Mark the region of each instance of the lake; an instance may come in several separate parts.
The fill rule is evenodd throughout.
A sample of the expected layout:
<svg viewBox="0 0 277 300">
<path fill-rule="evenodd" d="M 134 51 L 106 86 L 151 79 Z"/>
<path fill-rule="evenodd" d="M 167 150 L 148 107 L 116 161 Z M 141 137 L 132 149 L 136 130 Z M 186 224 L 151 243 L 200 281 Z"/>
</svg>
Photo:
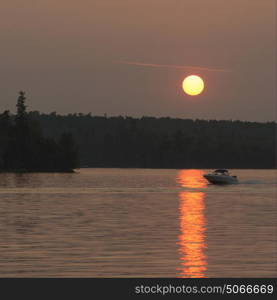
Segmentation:
<svg viewBox="0 0 277 300">
<path fill-rule="evenodd" d="M 201 177 L 207 170 L 117 169 L 80 169 L 77 173 L 67 174 L 50 173 L 18 174 L 0 173 L 0 277 L 7 277 L 247 277 L 277 277 L 277 229 L 276 170 L 231 170 L 239 177 L 240 183 L 235 185 L 221 186 L 210 185 Z"/>
</svg>

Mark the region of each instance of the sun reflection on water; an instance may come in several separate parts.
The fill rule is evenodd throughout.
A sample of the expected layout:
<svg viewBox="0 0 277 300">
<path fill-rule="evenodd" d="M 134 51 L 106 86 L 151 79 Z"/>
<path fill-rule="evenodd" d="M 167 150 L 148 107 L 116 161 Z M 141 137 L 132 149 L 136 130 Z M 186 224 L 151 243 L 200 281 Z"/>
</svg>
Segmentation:
<svg viewBox="0 0 277 300">
<path fill-rule="evenodd" d="M 186 192 L 186 191 L 179 193 L 179 218 L 180 230 L 179 241 L 178 241 L 181 264 L 181 266 L 178 271 L 180 277 L 199 278 L 205 277 L 205 272 L 207 268 L 207 263 L 205 253 L 204 255 L 204 250 L 207 246 L 205 241 L 206 221 L 204 213 L 205 209 L 205 205 L 204 201 L 205 197 L 205 193 L 196 191 L 194 192 Z M 183 170 L 178 173 L 177 182 L 183 187 L 195 189 L 207 187 L 206 181 L 202 179 L 203 171 L 199 170 Z"/>
</svg>

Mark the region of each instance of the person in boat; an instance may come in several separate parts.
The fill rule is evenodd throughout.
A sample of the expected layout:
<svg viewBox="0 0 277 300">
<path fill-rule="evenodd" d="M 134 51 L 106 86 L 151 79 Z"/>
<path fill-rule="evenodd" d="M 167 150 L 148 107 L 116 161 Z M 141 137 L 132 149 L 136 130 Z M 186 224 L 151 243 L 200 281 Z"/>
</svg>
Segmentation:
<svg viewBox="0 0 277 300">
<path fill-rule="evenodd" d="M 216 174 L 226 175 L 231 176 L 229 173 L 229 171 L 225 169 L 217 169 L 213 172 Z M 233 175 L 232 176 L 232 177 L 237 178 L 237 176 Z"/>
<path fill-rule="evenodd" d="M 224 169 L 217 169 L 213 172 L 215 173 L 224 174 L 224 175 L 228 175 L 229 171 L 228 173 L 228 170 Z"/>
</svg>

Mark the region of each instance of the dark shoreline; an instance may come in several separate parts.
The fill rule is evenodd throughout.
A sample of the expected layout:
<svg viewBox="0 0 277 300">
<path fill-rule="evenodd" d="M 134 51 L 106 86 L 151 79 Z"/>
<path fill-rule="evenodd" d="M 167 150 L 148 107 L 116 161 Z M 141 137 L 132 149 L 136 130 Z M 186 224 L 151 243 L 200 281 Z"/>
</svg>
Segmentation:
<svg viewBox="0 0 277 300">
<path fill-rule="evenodd" d="M 74 170 L 0 170 L 0 174 L 3 173 L 14 173 L 18 174 L 33 173 L 76 173 L 76 171 Z"/>
<path fill-rule="evenodd" d="M 156 170 L 154 169 L 168 170 L 172 169 L 173 170 L 181 170 L 185 169 L 187 170 L 194 169 L 198 170 L 205 169 L 213 169 L 211 170 L 220 169 L 217 167 L 209 167 L 205 166 L 201 167 L 182 167 L 178 168 L 172 167 L 143 167 L 133 166 L 129 167 L 123 166 L 125 167 L 115 166 L 82 166 L 78 169 L 151 169 Z M 251 170 L 277 170 L 277 166 L 275 167 L 268 168 L 258 167 L 224 167 L 224 169 L 232 170 L 232 169 Z"/>
<path fill-rule="evenodd" d="M 85 167 L 81 167 L 77 169 L 71 170 L 0 170 L 0 174 L 6 173 L 11 174 L 18 174 L 39 173 L 56 173 L 63 174 L 61 173 L 68 174 L 73 174 L 73 173 L 77 174 L 80 169 L 137 169 L 168 170 L 180 170 L 187 169 L 185 170 L 193 169 L 198 170 L 205 169 L 209 169 L 213 170 L 218 168 L 216 167 L 191 167 L 177 168 L 171 167 L 173 168 L 167 167 L 129 167 L 111 166 L 105 167 L 101 166 L 97 166 L 89 167 L 91 166 L 87 166 Z M 229 167 L 228 170 L 238 170 L 236 169 L 245 170 L 277 170 L 277 167 L 267 168 L 261 168 L 253 167 L 249 168 L 241 167 Z"/>
<path fill-rule="evenodd" d="M 80 166 L 108 168 L 112 167 L 127 168 L 133 167 L 138 168 L 218 168 L 276 168 L 276 122 L 270 122 L 263 123 L 226 120 L 203 120 L 145 117 L 138 118 L 118 116 L 104 117 L 80 114 L 63 115 L 55 114 L 45 114 L 37 112 L 30 112 L 29 116 L 40 123 L 45 136 L 56 139 L 65 131 L 70 132 L 79 150 Z"/>
</svg>

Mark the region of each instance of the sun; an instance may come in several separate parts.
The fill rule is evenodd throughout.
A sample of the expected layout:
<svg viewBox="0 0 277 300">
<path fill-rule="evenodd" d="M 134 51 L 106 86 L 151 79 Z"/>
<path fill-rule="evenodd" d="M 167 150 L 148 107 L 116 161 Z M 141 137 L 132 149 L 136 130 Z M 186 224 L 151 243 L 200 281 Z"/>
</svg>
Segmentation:
<svg viewBox="0 0 277 300">
<path fill-rule="evenodd" d="M 195 96 L 200 94 L 203 92 L 204 88 L 204 82 L 202 78 L 196 75 L 189 75 L 191 76 L 187 76 L 183 81 L 182 86 L 185 93 L 191 96 Z"/>
</svg>

